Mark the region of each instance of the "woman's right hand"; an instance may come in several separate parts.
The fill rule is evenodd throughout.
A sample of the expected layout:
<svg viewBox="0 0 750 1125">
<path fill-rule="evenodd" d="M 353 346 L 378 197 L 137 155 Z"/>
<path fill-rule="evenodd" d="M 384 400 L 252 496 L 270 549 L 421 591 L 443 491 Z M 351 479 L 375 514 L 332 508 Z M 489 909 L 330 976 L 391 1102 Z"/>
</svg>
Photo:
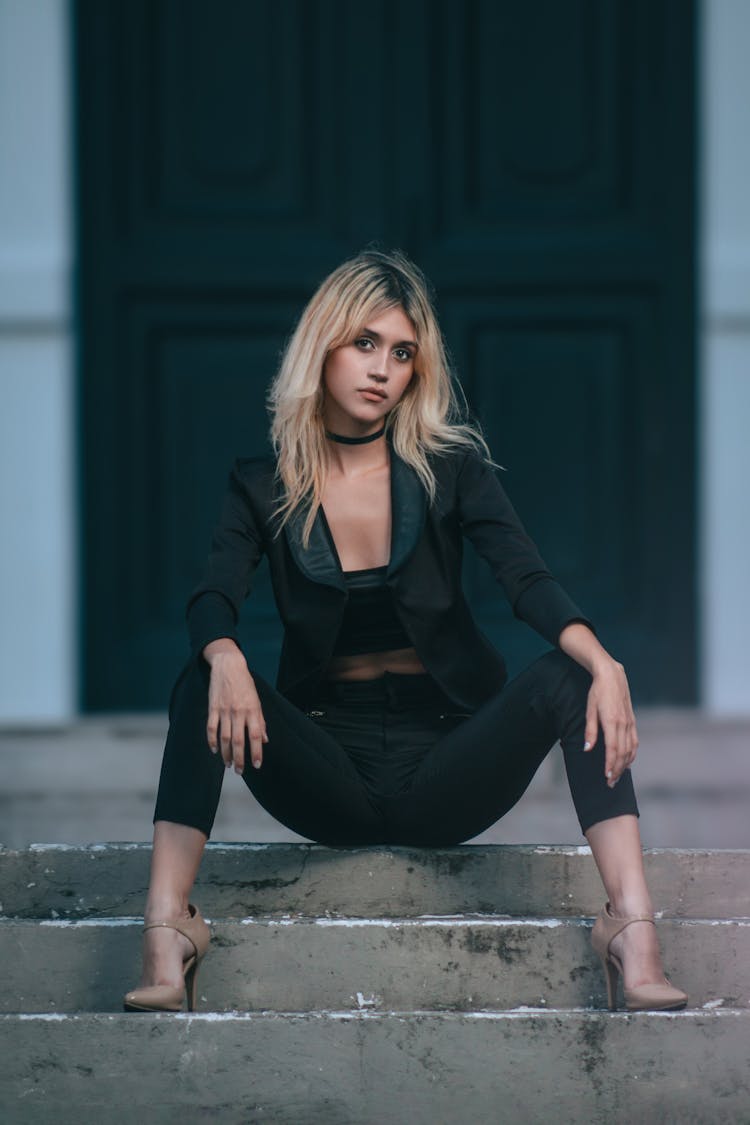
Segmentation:
<svg viewBox="0 0 750 1125">
<path fill-rule="evenodd" d="M 252 763 L 255 768 L 260 768 L 262 761 L 262 745 L 269 740 L 258 694 L 244 656 L 236 644 L 227 637 L 209 643 L 202 652 L 211 669 L 208 702 L 207 740 L 212 753 L 221 752 L 226 768 L 233 766 L 238 775 L 244 771 L 246 735 L 249 739 Z"/>
</svg>

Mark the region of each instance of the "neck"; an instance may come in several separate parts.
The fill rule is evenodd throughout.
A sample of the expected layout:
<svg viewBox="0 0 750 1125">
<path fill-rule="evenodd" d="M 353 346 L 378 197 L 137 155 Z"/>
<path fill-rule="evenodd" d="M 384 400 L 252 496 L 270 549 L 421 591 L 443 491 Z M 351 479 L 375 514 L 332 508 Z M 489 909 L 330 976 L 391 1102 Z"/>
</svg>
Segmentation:
<svg viewBox="0 0 750 1125">
<path fill-rule="evenodd" d="M 336 433 L 327 429 L 325 430 L 326 438 L 335 442 L 346 445 L 364 445 L 375 441 L 383 436 L 385 432 L 385 422 L 380 429 L 370 434 L 362 436 L 352 436 Z"/>
<path fill-rule="evenodd" d="M 329 468 L 335 473 L 345 477 L 362 475 L 379 470 L 388 465 L 389 461 L 388 442 L 385 435 L 385 426 L 371 434 L 364 436 L 364 440 L 359 439 L 342 441 L 337 439 L 350 437 L 350 435 L 337 435 L 335 431 L 326 430 Z"/>
</svg>

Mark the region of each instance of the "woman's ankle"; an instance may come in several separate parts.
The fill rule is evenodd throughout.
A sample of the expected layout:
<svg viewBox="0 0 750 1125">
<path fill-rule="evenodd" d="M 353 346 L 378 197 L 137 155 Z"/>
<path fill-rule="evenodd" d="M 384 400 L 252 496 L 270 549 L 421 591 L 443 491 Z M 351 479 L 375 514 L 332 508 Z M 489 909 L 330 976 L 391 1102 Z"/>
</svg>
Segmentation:
<svg viewBox="0 0 750 1125">
<path fill-rule="evenodd" d="M 183 898 L 172 896 L 149 896 L 144 911 L 144 923 L 147 925 L 165 921 L 171 921 L 177 919 L 189 920 L 191 916 L 188 906 L 188 897 Z"/>
<path fill-rule="evenodd" d="M 613 894 L 610 898 L 610 907 L 612 914 L 619 918 L 632 917 L 636 915 L 646 915 L 653 918 L 653 904 L 649 894 L 640 892 L 632 893 Z"/>
</svg>

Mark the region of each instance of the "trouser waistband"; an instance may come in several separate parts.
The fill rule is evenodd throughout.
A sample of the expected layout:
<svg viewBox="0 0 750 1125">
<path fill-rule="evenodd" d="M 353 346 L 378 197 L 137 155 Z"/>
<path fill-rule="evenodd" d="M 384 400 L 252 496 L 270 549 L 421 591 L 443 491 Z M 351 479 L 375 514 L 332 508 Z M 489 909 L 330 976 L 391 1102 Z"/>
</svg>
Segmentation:
<svg viewBox="0 0 750 1125">
<path fill-rule="evenodd" d="M 320 702 L 357 704 L 368 703 L 378 705 L 405 706 L 434 703 L 442 705 L 452 705 L 451 701 L 432 677 L 427 674 L 404 674 L 385 672 L 382 676 L 367 680 L 326 680 L 321 683 L 316 694 Z"/>
</svg>

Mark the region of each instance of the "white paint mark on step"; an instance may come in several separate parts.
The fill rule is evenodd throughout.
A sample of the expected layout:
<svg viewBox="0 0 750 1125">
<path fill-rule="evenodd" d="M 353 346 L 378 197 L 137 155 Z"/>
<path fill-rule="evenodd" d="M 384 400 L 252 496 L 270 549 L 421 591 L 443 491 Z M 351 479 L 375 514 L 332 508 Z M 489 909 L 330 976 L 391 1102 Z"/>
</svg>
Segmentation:
<svg viewBox="0 0 750 1125">
<path fill-rule="evenodd" d="M 574 846 L 548 845 L 537 845 L 532 850 L 532 854 L 570 855 L 581 856 L 587 856 L 591 855 L 591 848 L 587 845 Z"/>
<path fill-rule="evenodd" d="M 369 998 L 366 999 L 364 995 L 360 990 L 356 994 L 356 999 L 357 1005 L 360 1010 L 377 1007 L 379 1001 L 377 997 L 372 993 Z"/>
<path fill-rule="evenodd" d="M 415 918 L 378 918 L 374 919 L 356 918 L 329 918 L 321 917 L 312 920 L 315 925 L 333 927 L 357 928 L 367 926 L 374 926 L 382 928 L 433 927 L 482 927 L 505 928 L 509 927 L 554 928 L 565 926 L 587 926 L 588 922 L 581 919 L 567 919 L 549 918 L 539 919 L 480 916 L 432 916 L 426 915 Z M 295 924 L 293 919 L 281 924 Z"/>
<path fill-rule="evenodd" d="M 83 919 L 64 919 L 56 918 L 39 920 L 39 925 L 49 927 L 72 928 L 95 927 L 111 928 L 127 926 L 142 925 L 144 919 L 132 917 L 100 918 L 95 917 Z"/>
</svg>

